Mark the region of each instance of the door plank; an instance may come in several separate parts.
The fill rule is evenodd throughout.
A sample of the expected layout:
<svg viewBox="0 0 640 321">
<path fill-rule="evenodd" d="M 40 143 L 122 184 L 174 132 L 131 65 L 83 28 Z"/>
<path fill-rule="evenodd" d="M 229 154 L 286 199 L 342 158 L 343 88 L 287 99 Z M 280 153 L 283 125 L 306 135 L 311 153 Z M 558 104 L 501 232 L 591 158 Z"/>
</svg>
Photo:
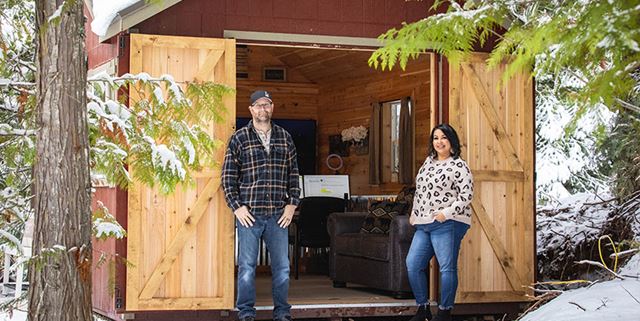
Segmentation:
<svg viewBox="0 0 640 321">
<path fill-rule="evenodd" d="M 204 63 L 200 66 L 198 71 L 194 79 L 197 82 L 203 81 L 208 78 L 207 76 L 212 73 L 215 67 L 218 63 L 224 52 L 225 51 L 219 50 L 212 50 L 205 59 Z"/>
<path fill-rule="evenodd" d="M 497 231 L 485 209 L 481 202 L 478 198 L 474 197 L 472 204 L 473 210 L 481 226 L 487 237 L 496 256 L 506 275 L 513 290 L 519 291 L 521 286 L 523 283 L 515 268 L 513 257 L 507 252 L 505 247 L 500 239 Z"/>
<path fill-rule="evenodd" d="M 523 171 L 517 171 L 495 170 L 472 170 L 474 181 L 483 181 L 506 182 L 521 182 L 525 179 L 525 175 Z"/>
<path fill-rule="evenodd" d="M 158 288 L 163 280 L 187 241 L 194 235 L 198 223 L 216 192 L 221 187 L 221 176 L 216 176 L 209 181 L 192 209 L 190 209 L 186 218 L 176 234 L 174 238 L 146 283 L 139 295 L 140 300 L 150 299 Z"/>
<path fill-rule="evenodd" d="M 519 159 L 514 147 L 508 137 L 505 129 L 493 105 L 473 67 L 467 63 L 461 63 L 464 73 L 471 82 L 471 88 L 479 102 L 480 106 L 489 122 L 493 132 L 499 143 L 513 170 L 523 171 L 523 167 Z"/>
</svg>

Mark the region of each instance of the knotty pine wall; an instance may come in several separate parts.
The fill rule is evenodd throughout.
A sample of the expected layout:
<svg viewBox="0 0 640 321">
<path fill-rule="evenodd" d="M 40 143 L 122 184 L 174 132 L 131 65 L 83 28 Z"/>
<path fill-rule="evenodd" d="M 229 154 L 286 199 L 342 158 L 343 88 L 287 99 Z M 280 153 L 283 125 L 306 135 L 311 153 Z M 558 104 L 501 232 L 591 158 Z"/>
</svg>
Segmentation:
<svg viewBox="0 0 640 321">
<path fill-rule="evenodd" d="M 266 66 L 287 66 L 265 47 L 249 46 L 247 50 L 247 64 L 248 80 L 237 79 L 237 117 L 251 117 L 248 108 L 250 95 L 253 90 L 264 89 L 272 93 L 275 105 L 273 117 L 283 119 L 308 119 L 317 120 L 317 173 L 322 174 L 334 174 L 325 166 L 325 160 L 329 153 L 329 136 L 339 134 L 344 129 L 354 126 L 362 125 L 369 128 L 370 104 L 374 101 L 384 102 L 400 99 L 406 96 L 413 96 L 415 111 L 415 170 L 417 170 L 425 159 L 430 128 L 430 115 L 431 83 L 430 56 L 426 55 L 417 60 L 409 62 L 405 71 L 397 67 L 390 71 L 380 71 L 369 68 L 362 58 L 362 67 L 371 70 L 364 76 L 359 75 L 353 78 L 335 77 L 339 80 L 324 78 L 318 83 L 314 83 L 293 68 L 287 67 L 287 82 L 262 82 L 262 68 Z M 343 157 L 344 166 L 340 173 L 350 175 L 351 193 L 357 195 L 396 194 L 401 189 L 401 185 L 392 183 L 377 186 L 369 185 L 368 180 L 369 155 L 357 156 L 352 148 L 349 156 Z"/>
<path fill-rule="evenodd" d="M 302 74 L 287 67 L 287 82 L 266 82 L 262 81 L 262 73 L 263 67 L 285 66 L 278 58 L 271 55 L 265 47 L 255 46 L 251 46 L 244 49 L 238 47 L 238 56 L 242 55 L 241 51 L 246 50 L 248 79 L 237 79 L 237 93 L 236 95 L 237 107 L 236 113 L 237 117 L 251 117 L 249 109 L 249 97 L 254 90 L 263 89 L 268 91 L 272 94 L 275 106 L 274 106 L 273 118 L 286 119 L 292 119 L 317 120 L 319 86 L 305 78 Z"/>
<path fill-rule="evenodd" d="M 332 174 L 325 164 L 325 160 L 329 153 L 329 136 L 339 134 L 344 129 L 354 126 L 362 125 L 368 128 L 371 111 L 371 103 L 375 101 L 383 102 L 396 100 L 406 96 L 413 96 L 415 111 L 415 169 L 417 170 L 425 159 L 430 128 L 430 96 L 431 89 L 429 56 L 424 56 L 418 60 L 410 63 L 404 71 L 397 67 L 392 71 L 383 72 L 372 70 L 370 76 L 354 79 L 348 79 L 333 83 L 320 84 L 320 95 L 318 109 L 318 169 L 320 174 Z M 369 185 L 368 181 L 369 173 L 369 155 L 356 156 L 352 146 L 349 156 L 343 157 L 344 165 L 341 173 L 350 175 L 351 192 L 356 195 L 395 194 L 402 188 L 399 184 L 384 184 L 377 186 Z"/>
</svg>

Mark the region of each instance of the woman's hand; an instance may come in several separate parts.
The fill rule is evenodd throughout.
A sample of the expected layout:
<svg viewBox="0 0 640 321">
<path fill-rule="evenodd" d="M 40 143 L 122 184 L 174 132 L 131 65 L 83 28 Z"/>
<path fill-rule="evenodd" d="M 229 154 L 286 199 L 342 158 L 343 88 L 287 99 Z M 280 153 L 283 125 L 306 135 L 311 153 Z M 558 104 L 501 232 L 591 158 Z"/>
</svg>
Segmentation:
<svg viewBox="0 0 640 321">
<path fill-rule="evenodd" d="M 442 223 L 447 220 L 446 219 L 445 215 L 441 212 L 437 214 L 434 219 L 441 223 Z"/>
</svg>

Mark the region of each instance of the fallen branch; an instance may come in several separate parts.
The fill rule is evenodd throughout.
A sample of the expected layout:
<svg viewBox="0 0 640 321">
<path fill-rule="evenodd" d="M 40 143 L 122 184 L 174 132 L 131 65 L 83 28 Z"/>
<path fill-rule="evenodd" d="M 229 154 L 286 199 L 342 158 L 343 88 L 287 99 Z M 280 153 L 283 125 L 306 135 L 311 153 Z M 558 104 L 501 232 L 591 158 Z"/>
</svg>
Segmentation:
<svg viewBox="0 0 640 321">
<path fill-rule="evenodd" d="M 640 250 L 639 248 L 635 248 L 631 249 L 623 251 L 617 253 L 617 256 L 620 258 L 631 256 L 636 252 Z M 612 253 L 609 257 L 611 258 L 615 258 L 616 257 L 616 253 Z"/>
<path fill-rule="evenodd" d="M 536 302 L 532 304 L 529 308 L 522 313 L 518 319 L 518 320 L 529 313 L 530 312 L 536 309 L 540 306 L 550 301 L 559 296 L 562 292 L 563 291 L 549 291 L 539 296 L 532 298 L 537 301 Z"/>
<path fill-rule="evenodd" d="M 574 302 L 569 302 L 567 303 L 572 304 L 576 306 L 584 311 L 585 311 L 587 310 L 578 304 Z"/>
<path fill-rule="evenodd" d="M 613 271 L 608 268 L 602 264 L 602 263 L 589 260 L 581 260 L 573 263 L 580 264 L 587 264 L 596 266 L 600 267 L 609 272 L 615 277 L 619 279 L 624 280 L 625 278 Z"/>
<path fill-rule="evenodd" d="M 614 201 L 618 201 L 618 199 L 617 197 L 606 200 L 602 200 L 601 202 L 587 203 L 583 203 L 582 207 L 586 206 L 599 205 L 612 202 Z"/>
<path fill-rule="evenodd" d="M 640 301 L 628 291 L 625 287 L 621 285 L 621 287 L 636 301 L 639 305 L 640 303 Z"/>
</svg>

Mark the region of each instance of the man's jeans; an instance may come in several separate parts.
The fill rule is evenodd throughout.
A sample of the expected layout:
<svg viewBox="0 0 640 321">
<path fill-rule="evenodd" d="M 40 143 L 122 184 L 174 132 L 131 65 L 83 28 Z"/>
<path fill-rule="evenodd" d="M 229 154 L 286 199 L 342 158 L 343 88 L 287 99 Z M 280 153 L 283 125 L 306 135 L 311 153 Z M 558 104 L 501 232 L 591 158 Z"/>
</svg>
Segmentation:
<svg viewBox="0 0 640 321">
<path fill-rule="evenodd" d="M 265 241 L 270 258 L 272 277 L 272 290 L 274 305 L 273 317 L 276 319 L 289 316 L 291 307 L 288 303 L 289 273 L 290 273 L 288 251 L 288 230 L 279 226 L 277 221 L 281 215 L 264 216 L 258 214 L 252 227 L 244 227 L 238 221 L 237 228 L 239 249 L 238 258 L 237 299 L 238 316 L 240 319 L 246 316 L 255 316 L 256 312 L 254 306 L 256 297 L 255 276 L 261 236 Z"/>
<path fill-rule="evenodd" d="M 447 220 L 442 223 L 435 221 L 432 223 L 415 225 L 416 229 L 406 261 L 408 276 L 417 305 L 423 305 L 427 303 L 429 287 L 427 276 L 425 272 L 428 268 L 428 264 L 435 253 L 440 268 L 441 282 L 440 286 L 441 290 L 440 304 L 439 305 L 440 309 L 450 309 L 453 307 L 458 284 L 457 265 L 460 243 L 470 226 L 464 223 L 452 220 Z"/>
</svg>

